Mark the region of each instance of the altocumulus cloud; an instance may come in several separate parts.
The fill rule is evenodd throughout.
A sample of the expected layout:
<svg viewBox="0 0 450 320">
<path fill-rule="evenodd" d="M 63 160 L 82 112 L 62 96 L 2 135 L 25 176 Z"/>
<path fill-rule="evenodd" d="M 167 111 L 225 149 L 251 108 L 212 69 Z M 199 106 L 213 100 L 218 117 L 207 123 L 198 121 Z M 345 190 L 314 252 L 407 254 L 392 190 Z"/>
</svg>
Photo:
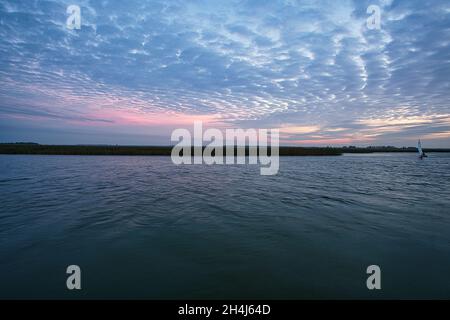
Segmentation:
<svg viewBox="0 0 450 320">
<path fill-rule="evenodd" d="M 421 136 L 429 146 L 450 146 L 450 2 L 446 0 L 423 1 L 413 0 L 312 1 L 304 0 L 267 1 L 263 0 L 231 1 L 141 1 L 98 1 L 78 0 L 32 1 L 0 0 L 0 140 L 37 140 L 49 143 L 97 143 L 166 144 L 174 127 L 189 126 L 194 119 L 201 119 L 209 125 L 226 127 L 281 128 L 283 144 L 325 145 L 330 144 L 387 144 L 408 145 Z M 66 9 L 71 3 L 81 6 L 82 25 L 80 30 L 68 30 Z M 381 9 L 381 29 L 369 30 L 366 26 L 368 5 L 378 5 Z"/>
</svg>

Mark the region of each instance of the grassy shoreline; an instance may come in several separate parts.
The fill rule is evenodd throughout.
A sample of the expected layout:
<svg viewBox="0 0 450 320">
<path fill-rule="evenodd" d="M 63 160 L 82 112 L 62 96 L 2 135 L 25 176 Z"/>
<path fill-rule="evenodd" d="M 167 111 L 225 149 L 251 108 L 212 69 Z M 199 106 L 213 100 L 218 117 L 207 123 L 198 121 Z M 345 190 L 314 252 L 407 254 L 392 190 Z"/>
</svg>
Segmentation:
<svg viewBox="0 0 450 320">
<path fill-rule="evenodd" d="M 123 146 L 101 145 L 47 145 L 22 143 L 0 144 L 0 154 L 25 154 L 48 155 L 109 155 L 164 156 L 171 156 L 172 146 Z M 341 148 L 329 147 L 324 148 L 316 147 L 291 147 L 281 146 L 279 149 L 280 156 L 337 156 L 346 153 L 366 153 L 389 152 L 417 152 L 416 148 L 375 147 L 360 148 L 352 147 Z M 450 152 L 450 149 L 424 149 L 425 152 Z M 246 148 L 246 154 L 248 154 L 248 148 Z"/>
<path fill-rule="evenodd" d="M 51 145 L 29 144 L 0 144 L 0 154 L 20 154 L 55 155 L 109 155 L 164 156 L 171 156 L 172 146 L 101 146 L 79 145 Z M 290 147 L 279 147 L 280 156 L 337 156 L 343 154 L 339 150 L 332 148 L 312 148 Z M 248 148 L 245 149 L 246 155 L 248 155 Z M 226 154 L 225 149 L 223 154 Z M 270 147 L 269 152 L 270 155 Z"/>
</svg>

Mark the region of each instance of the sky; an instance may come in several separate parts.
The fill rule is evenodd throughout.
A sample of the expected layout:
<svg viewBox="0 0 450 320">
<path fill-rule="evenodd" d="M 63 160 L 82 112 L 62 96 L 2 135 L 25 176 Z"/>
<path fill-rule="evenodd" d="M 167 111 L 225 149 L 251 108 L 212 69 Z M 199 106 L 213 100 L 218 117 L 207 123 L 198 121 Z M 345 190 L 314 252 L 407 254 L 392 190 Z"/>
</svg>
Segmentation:
<svg viewBox="0 0 450 320">
<path fill-rule="evenodd" d="M 444 0 L 279 0 L 197 0 L 158 1 L 124 0 L 0 0 L 0 142 L 24 141 L 51 144 L 94 144 L 169 145 L 171 132 L 177 128 L 193 129 L 193 121 L 203 121 L 205 128 L 280 128 L 280 145 L 318 146 L 367 145 L 415 146 L 420 137 L 425 147 L 450 147 L 450 0 Z M 69 29 L 67 8 L 77 4 L 81 10 L 81 29 Z M 369 28 L 366 20 L 373 15 L 366 10 L 371 4 L 380 7 L 380 28 Z"/>
</svg>

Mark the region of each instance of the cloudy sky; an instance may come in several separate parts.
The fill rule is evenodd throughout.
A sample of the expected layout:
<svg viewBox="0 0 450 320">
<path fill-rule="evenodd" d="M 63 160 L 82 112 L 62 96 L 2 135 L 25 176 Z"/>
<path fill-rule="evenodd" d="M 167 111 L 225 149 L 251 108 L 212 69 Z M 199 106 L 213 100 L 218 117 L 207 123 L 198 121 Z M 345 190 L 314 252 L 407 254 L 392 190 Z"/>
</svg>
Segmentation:
<svg viewBox="0 0 450 320">
<path fill-rule="evenodd" d="M 27 141 L 55 144 L 169 144 L 173 128 L 192 128 L 193 120 L 202 120 L 207 127 L 230 128 L 280 128 L 283 145 L 414 145 L 419 137 L 430 147 L 450 147 L 450 0 L 334 0 L 324 1 L 302 0 L 219 0 L 215 1 L 199 0 L 152 1 L 136 0 L 0 0 L 0 142 Z M 67 29 L 67 7 L 74 4 L 81 8 L 81 30 Z M 377 5 L 381 10 L 381 29 L 368 29 L 367 22 L 369 5 Z"/>
</svg>

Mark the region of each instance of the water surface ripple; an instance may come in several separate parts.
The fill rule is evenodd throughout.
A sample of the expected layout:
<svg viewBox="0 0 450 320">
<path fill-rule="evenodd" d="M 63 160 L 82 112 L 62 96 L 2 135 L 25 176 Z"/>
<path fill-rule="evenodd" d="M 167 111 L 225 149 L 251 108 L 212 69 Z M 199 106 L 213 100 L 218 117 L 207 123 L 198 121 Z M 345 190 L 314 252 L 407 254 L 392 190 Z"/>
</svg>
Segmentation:
<svg viewBox="0 0 450 320">
<path fill-rule="evenodd" d="M 450 298 L 450 154 L 436 154 L 421 162 L 412 154 L 345 155 L 340 157 L 281 157 L 278 176 L 260 176 L 258 166 L 174 166 L 169 157 L 95 156 L 44 156 L 0 155 L 0 298 L 290 298 Z M 82 291 L 73 293 L 65 289 L 65 267 L 75 263 L 82 268 Z M 366 266 L 378 264 L 382 270 L 382 291 L 375 292 L 366 289 Z"/>
</svg>

